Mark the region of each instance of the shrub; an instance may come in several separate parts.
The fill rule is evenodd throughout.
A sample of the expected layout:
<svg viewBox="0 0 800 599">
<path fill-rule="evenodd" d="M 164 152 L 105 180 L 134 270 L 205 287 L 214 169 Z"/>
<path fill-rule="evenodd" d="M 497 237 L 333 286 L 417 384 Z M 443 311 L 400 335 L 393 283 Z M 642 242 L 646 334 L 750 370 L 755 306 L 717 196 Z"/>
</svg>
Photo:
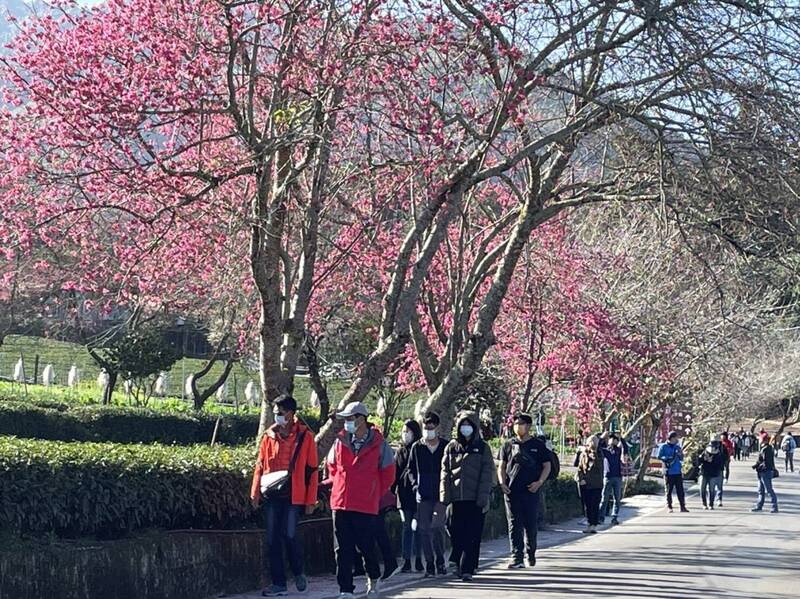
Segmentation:
<svg viewBox="0 0 800 599">
<path fill-rule="evenodd" d="M 217 419 L 217 415 L 166 412 L 140 408 L 126 408 L 115 406 L 91 406 L 75 405 L 61 410 L 39 405 L 31 405 L 19 402 L 3 401 L 0 405 L 0 434 L 29 438 L 69 441 L 88 441 L 130 443 L 159 443 L 185 445 L 210 443 Z M 255 415 L 229 415 L 222 415 L 217 436 L 217 443 L 232 445 L 251 443 L 255 438 L 258 430 L 259 418 Z"/>
<path fill-rule="evenodd" d="M 114 537 L 133 530 L 154 527 L 170 529 L 183 528 L 234 528 L 254 522 L 254 514 L 249 505 L 249 479 L 255 453 L 254 448 L 234 448 L 198 446 L 182 447 L 58 442 L 0 437 L 0 527 L 18 533 L 53 533 L 62 537 L 89 535 Z"/>
<path fill-rule="evenodd" d="M 635 479 L 631 479 L 625 490 L 625 496 L 627 497 L 637 495 L 653 495 L 662 493 L 663 487 L 658 480 L 648 479 L 644 479 L 640 482 L 636 483 Z"/>
</svg>

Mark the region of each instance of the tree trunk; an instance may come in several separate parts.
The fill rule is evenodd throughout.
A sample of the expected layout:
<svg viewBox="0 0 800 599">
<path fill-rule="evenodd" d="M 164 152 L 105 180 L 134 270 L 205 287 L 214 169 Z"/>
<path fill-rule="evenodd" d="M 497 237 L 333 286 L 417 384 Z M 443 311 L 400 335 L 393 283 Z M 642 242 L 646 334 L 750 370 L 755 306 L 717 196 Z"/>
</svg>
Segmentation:
<svg viewBox="0 0 800 599">
<path fill-rule="evenodd" d="M 320 406 L 320 418 L 319 416 L 320 427 L 327 420 L 330 412 L 330 402 L 326 387 L 323 382 L 319 372 L 318 349 L 320 340 L 315 339 L 307 333 L 304 348 L 304 354 L 309 370 L 309 376 L 312 387 L 317 396 Z"/>
<path fill-rule="evenodd" d="M 230 373 L 235 362 L 233 359 L 227 360 L 224 370 L 211 386 L 204 391 L 200 392 L 197 386 L 198 381 L 209 372 L 216 360 L 215 359 L 208 362 L 205 368 L 191 378 L 191 387 L 194 409 L 198 411 L 202 410 L 207 400 L 216 393 L 221 386 L 225 383 Z"/>
</svg>

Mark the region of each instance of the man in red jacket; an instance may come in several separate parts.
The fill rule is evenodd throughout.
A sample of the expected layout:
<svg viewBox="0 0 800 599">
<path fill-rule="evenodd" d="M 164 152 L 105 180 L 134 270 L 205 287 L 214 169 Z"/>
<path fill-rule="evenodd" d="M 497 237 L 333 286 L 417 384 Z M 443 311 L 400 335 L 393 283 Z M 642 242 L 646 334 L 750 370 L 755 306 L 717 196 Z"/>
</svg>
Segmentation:
<svg viewBox="0 0 800 599">
<path fill-rule="evenodd" d="M 344 419 L 344 429 L 338 436 L 327 457 L 327 466 L 332 486 L 330 503 L 333 514 L 337 576 L 341 598 L 354 597 L 353 566 L 356 546 L 363 556 L 368 577 L 368 597 L 377 597 L 381 573 L 376 556 L 374 541 L 374 532 L 381 497 L 390 489 L 395 477 L 394 453 L 379 431 L 368 422 L 368 410 L 362 402 L 351 402 L 337 416 Z"/>
<path fill-rule="evenodd" d="M 296 402 L 291 396 L 284 395 L 277 398 L 273 405 L 274 424 L 263 436 L 254 470 L 250 494 L 253 507 L 258 508 L 263 502 L 272 584 L 263 590 L 262 597 L 285 596 L 288 592 L 283 554 L 285 545 L 298 593 L 307 590 L 307 580 L 303 572 L 302 549 L 296 535 L 297 524 L 303 510 L 310 515 L 317 501 L 318 477 L 318 458 L 313 432 L 304 424 L 295 418 Z M 261 479 L 263 475 L 274 474 L 289 471 L 290 484 L 287 494 L 262 499 Z"/>
</svg>

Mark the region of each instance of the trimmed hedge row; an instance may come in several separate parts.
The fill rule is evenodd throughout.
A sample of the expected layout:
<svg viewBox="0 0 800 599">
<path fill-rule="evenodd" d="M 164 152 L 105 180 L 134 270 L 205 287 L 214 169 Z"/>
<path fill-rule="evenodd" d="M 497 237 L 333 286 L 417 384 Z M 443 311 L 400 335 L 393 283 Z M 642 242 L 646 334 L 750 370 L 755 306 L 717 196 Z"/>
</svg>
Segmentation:
<svg viewBox="0 0 800 599">
<path fill-rule="evenodd" d="M 188 447 L 57 442 L 0 437 L 0 528 L 20 533 L 53 533 L 61 537 L 96 535 L 106 538 L 115 538 L 133 530 L 156 527 L 168 529 L 191 528 L 233 529 L 254 522 L 254 513 L 249 504 L 249 480 L 255 453 L 254 447 L 234 448 L 198 446 Z"/>
<path fill-rule="evenodd" d="M 62 407 L 35 405 L 11 401 L 1 401 L 0 406 L 0 435 L 10 435 L 25 438 L 67 441 L 86 441 L 128 443 L 158 443 L 184 445 L 210 443 L 217 419 L 217 415 L 168 412 L 149 409 L 112 406 L 85 406 L 81 405 Z M 217 443 L 229 445 L 238 445 L 253 442 L 258 432 L 259 418 L 253 415 L 223 415 L 221 419 L 217 435 Z"/>
</svg>

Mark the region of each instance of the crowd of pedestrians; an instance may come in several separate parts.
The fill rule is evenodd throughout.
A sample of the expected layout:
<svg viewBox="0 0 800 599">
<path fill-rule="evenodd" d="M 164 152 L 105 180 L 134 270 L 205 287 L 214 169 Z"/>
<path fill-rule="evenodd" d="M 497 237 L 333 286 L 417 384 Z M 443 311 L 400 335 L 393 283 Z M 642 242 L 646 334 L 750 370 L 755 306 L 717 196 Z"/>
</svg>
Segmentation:
<svg viewBox="0 0 800 599">
<path fill-rule="evenodd" d="M 548 440 L 533 433 L 533 417 L 521 412 L 512 418 L 512 437 L 503 442 L 496 456 L 481 433 L 481 421 L 473 411 L 457 414 L 453 431 L 443 429 L 439 415 L 430 411 L 420 420 L 407 420 L 402 427 L 400 445 L 394 450 L 377 426 L 371 424 L 367 407 L 362 402 L 352 402 L 336 415 L 343 425 L 324 461 L 325 475 L 320 483 L 317 451 L 313 433 L 298 417 L 294 398 L 283 395 L 273 403 L 274 424 L 262 438 L 253 475 L 250 500 L 264 515 L 271 584 L 263 590 L 263 597 L 289 594 L 285 556 L 298 593 L 306 591 L 309 585 L 303 569 L 303 549 L 296 533 L 302 513 L 311 514 L 317 504 L 319 484 L 329 487 L 337 579 L 341 598 L 354 597 L 354 575 L 366 575 L 367 597 L 379 596 L 382 583 L 398 574 L 417 572 L 428 578 L 452 576 L 469 583 L 477 573 L 485 518 L 496 486 L 501 491 L 507 517 L 510 550 L 509 569 L 533 568 L 536 564 L 537 532 L 542 515 L 542 487 L 559 473 L 559 463 Z M 758 452 L 753 466 L 758 478 L 758 500 L 752 511 L 761 511 L 768 495 L 775 513 L 779 504 L 771 481 L 777 476 L 776 450 L 784 451 L 786 472 L 793 471 L 794 438 L 788 434 L 778 440 L 763 432 L 758 436 L 741 431 L 714 435 L 692 460 L 700 476 L 700 495 L 704 509 L 722 508 L 724 485 L 730 474 L 730 460 L 740 460 Z M 623 494 L 623 475 L 629 459 L 626 441 L 614 433 L 588 434 L 576 453 L 574 464 L 577 487 L 587 522 L 584 534 L 595 534 L 607 516 L 617 526 Z M 681 511 L 688 512 L 683 479 L 685 457 L 679 434 L 673 430 L 657 452 L 663 467 L 667 508 L 672 513 L 674 493 Z M 387 532 L 385 515 L 397 509 L 402 525 L 399 554 Z"/>
</svg>

